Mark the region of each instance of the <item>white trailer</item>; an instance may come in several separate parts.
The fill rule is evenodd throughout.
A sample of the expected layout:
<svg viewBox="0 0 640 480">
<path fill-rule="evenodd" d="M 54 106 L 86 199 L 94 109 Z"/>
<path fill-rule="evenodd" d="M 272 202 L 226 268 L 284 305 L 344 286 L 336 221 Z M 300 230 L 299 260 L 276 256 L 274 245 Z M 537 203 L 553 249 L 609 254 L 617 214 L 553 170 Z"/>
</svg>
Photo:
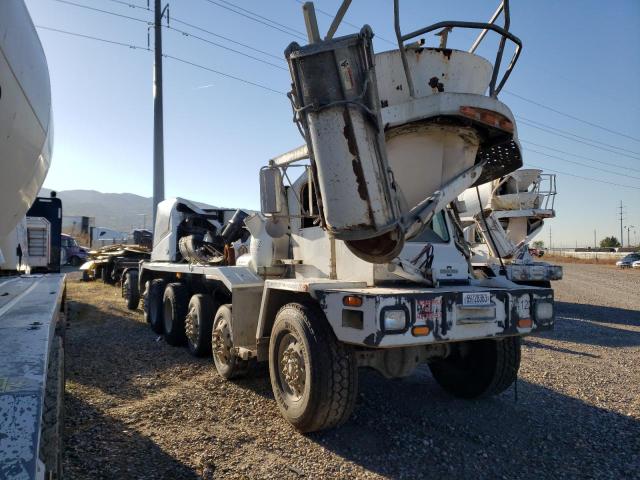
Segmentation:
<svg viewBox="0 0 640 480">
<path fill-rule="evenodd" d="M 489 23 L 441 22 L 405 35 L 400 30 L 398 0 L 394 2 L 398 49 L 374 55 L 368 26 L 358 34 L 332 39 L 349 4 L 346 0 L 324 40 L 320 40 L 311 4 L 304 5 L 310 45 L 291 44 L 286 51 L 293 82 L 291 97 L 296 120 L 307 144 L 272 159 L 260 170 L 261 212 L 198 209 L 192 202 L 180 198 L 163 201 L 158 208 L 152 256 L 124 278 L 129 306 L 137 306 L 140 295 L 149 325 L 172 345 L 186 344 L 193 355 L 212 355 L 218 373 L 228 379 L 243 375 L 253 362 L 268 362 L 273 394 L 284 417 L 302 432 L 335 427 L 349 418 L 357 395 L 358 367 L 371 367 L 390 378 L 408 376 L 419 364 L 427 362 L 437 382 L 453 395 L 468 399 L 501 393 L 515 381 L 520 363 L 520 337 L 554 327 L 553 290 L 518 285 L 503 277 L 475 278 L 455 201 L 465 189 L 504 176 L 523 165 L 513 113 L 496 98 L 518 58 L 522 42 L 509 31 L 509 3 L 505 0 Z M 470 52 L 446 48 L 452 27 L 482 30 Z M 499 34 L 499 48 L 493 65 L 473 52 L 488 30 Z M 514 42 L 515 52 L 501 79 L 499 73 L 505 42 Z M 432 32 L 441 32 L 439 48 L 426 47 L 417 37 Z M 494 22 L 504 12 L 504 28 Z"/>
<path fill-rule="evenodd" d="M 540 232 L 546 219 L 555 218 L 556 177 L 552 174 L 544 174 L 540 169 L 519 169 L 500 178 L 465 191 L 459 198 L 460 215 L 466 241 L 471 245 L 472 256 L 471 263 L 480 275 L 498 276 L 503 268 L 508 278 L 520 284 L 549 287 L 552 281 L 561 279 L 563 274 L 562 267 L 537 260 L 530 254 L 529 244 Z"/>
</svg>

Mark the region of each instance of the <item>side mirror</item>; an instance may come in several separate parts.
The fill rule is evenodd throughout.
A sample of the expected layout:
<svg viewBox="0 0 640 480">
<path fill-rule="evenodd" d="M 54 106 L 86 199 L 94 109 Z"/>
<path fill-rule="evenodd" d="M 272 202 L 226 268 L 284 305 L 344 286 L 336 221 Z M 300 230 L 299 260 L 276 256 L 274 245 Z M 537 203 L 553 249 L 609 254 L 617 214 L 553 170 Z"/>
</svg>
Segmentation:
<svg viewBox="0 0 640 480">
<path fill-rule="evenodd" d="M 260 184 L 261 210 L 263 214 L 276 214 L 282 212 L 283 185 L 281 170 L 276 167 L 263 167 L 260 171 Z"/>
</svg>

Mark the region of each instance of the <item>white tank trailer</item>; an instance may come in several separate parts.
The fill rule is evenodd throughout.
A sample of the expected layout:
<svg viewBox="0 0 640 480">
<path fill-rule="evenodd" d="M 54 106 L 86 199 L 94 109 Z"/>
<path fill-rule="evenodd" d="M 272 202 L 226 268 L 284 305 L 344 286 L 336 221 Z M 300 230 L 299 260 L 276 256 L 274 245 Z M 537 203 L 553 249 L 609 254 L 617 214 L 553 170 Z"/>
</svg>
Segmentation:
<svg viewBox="0 0 640 480">
<path fill-rule="evenodd" d="M 271 159 L 260 171 L 261 212 L 200 209 L 184 199 L 171 199 L 159 204 L 152 257 L 125 275 L 125 295 L 130 308 L 136 308 L 141 298 L 150 327 L 173 345 L 186 344 L 193 355 L 212 355 L 218 373 L 228 379 L 243 375 L 254 362 L 267 362 L 275 399 L 284 417 L 302 432 L 334 427 L 347 420 L 356 402 L 358 366 L 374 368 L 389 378 L 408 376 L 420 363 L 428 364 L 437 382 L 454 396 L 473 398 L 500 393 L 515 381 L 519 366 L 521 337 L 554 327 L 553 290 L 517 285 L 505 277 L 475 278 L 456 205 L 457 197 L 467 189 L 503 177 L 522 166 L 514 115 L 497 97 L 518 58 L 522 42 L 509 31 L 509 2 L 503 1 L 489 23 L 446 21 L 404 35 L 400 28 L 399 1 L 393 2 L 398 49 L 374 54 L 371 28 L 336 39 L 332 38 L 350 4 L 344 1 L 324 39 L 320 38 L 311 1 L 303 6 L 310 44 L 291 44 L 285 51 L 293 80 L 290 97 L 304 145 Z M 447 35 L 468 28 L 480 30 L 477 40 L 468 52 L 447 47 Z M 493 64 L 474 53 L 487 32 L 498 35 L 498 47 Z M 505 43 L 513 44 L 510 62 L 501 69 Z M 438 45 L 430 48 L 421 37 L 438 32 Z"/>
<path fill-rule="evenodd" d="M 34 203 L 50 166 L 52 146 L 51 94 L 48 67 L 42 46 L 23 0 L 1 0 L 0 5 L 0 245 L 2 251 L 0 264 L 0 479 L 41 479 L 62 478 L 61 451 L 63 399 L 64 395 L 63 340 L 64 322 L 60 313 L 64 304 L 64 276 L 58 274 L 32 275 L 17 275 L 18 271 L 32 265 L 26 259 L 39 264 L 44 243 L 36 245 L 33 235 L 39 231 L 32 220 L 45 218 L 38 213 L 30 222 L 25 216 Z M 61 222 L 61 207 L 58 199 L 44 199 L 56 205 L 54 215 Z"/>
<path fill-rule="evenodd" d="M 556 194 L 556 177 L 552 174 L 544 174 L 540 169 L 520 169 L 491 182 L 469 189 L 460 195 L 458 205 L 465 238 L 471 246 L 472 255 L 471 262 L 475 270 L 481 275 L 497 276 L 503 267 L 508 278 L 520 284 L 549 287 L 551 281 L 560 280 L 563 275 L 562 267 L 537 260 L 530 254 L 529 244 L 540 232 L 544 224 L 544 220 L 555 217 L 554 203 Z"/>
</svg>

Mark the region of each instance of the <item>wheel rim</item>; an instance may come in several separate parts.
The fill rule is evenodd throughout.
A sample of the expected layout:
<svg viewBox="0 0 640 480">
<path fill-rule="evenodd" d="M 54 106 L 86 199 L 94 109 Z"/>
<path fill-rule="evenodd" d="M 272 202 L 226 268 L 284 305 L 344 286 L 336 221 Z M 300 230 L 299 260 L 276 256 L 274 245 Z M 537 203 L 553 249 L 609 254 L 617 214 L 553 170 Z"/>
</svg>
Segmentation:
<svg viewBox="0 0 640 480">
<path fill-rule="evenodd" d="M 188 339 L 191 345 L 196 346 L 199 340 L 199 319 L 197 311 L 195 307 L 191 308 L 186 317 L 185 327 L 185 331 Z"/>
<path fill-rule="evenodd" d="M 282 391 L 289 401 L 297 402 L 303 397 L 306 381 L 306 371 L 303 350 L 303 344 L 295 336 L 290 333 L 286 333 L 282 338 L 278 347 L 277 358 L 277 362 L 279 382 Z"/>
<path fill-rule="evenodd" d="M 232 354 L 232 345 L 231 332 L 227 320 L 219 317 L 213 330 L 212 339 L 212 347 L 214 358 L 222 364 L 227 365 L 231 364 Z"/>
</svg>

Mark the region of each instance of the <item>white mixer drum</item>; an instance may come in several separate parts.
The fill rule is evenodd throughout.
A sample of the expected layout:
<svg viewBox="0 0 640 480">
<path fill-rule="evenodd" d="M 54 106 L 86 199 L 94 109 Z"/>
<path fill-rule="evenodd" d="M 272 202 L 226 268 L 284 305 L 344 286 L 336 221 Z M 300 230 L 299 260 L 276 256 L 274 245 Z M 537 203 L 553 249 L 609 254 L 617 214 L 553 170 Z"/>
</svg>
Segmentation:
<svg viewBox="0 0 640 480">
<path fill-rule="evenodd" d="M 397 184 L 404 197 L 406 203 L 403 207 L 405 213 L 464 171 L 474 165 L 479 145 L 479 138 L 473 129 L 455 126 L 424 123 L 414 123 L 387 132 L 387 156 Z"/>
<path fill-rule="evenodd" d="M 49 77 L 45 55 L 26 7 L 22 0 L 1 0 L 0 5 L 0 203 L 2 207 L 0 214 L 0 236 L 7 235 L 17 224 L 25 214 L 38 194 L 49 168 L 52 146 L 51 99 Z"/>
</svg>

